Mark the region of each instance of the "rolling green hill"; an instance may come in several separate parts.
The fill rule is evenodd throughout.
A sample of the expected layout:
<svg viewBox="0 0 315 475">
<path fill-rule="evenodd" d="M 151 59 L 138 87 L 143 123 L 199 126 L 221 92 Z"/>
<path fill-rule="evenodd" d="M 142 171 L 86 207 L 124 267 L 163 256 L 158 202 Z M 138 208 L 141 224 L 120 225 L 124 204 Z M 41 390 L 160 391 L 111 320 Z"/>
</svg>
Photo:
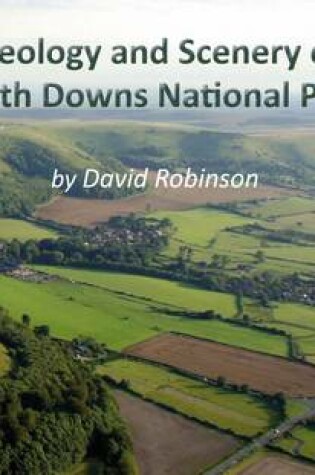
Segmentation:
<svg viewBox="0 0 315 475">
<path fill-rule="evenodd" d="M 120 171 L 131 167 L 138 168 L 149 167 L 153 169 L 164 167 L 179 169 L 190 166 L 197 171 L 204 167 L 212 172 L 223 173 L 239 173 L 258 172 L 262 181 L 273 184 L 306 187 L 315 187 L 315 162 L 314 158 L 315 147 L 311 136 L 302 139 L 298 136 L 278 138 L 257 137 L 238 134 L 211 132 L 207 130 L 171 124 L 150 124 L 131 122 L 93 122 L 58 121 L 42 123 L 31 122 L 17 123 L 0 123 L 0 215 L 14 217 L 31 214 L 35 205 L 49 199 L 52 195 L 50 184 L 54 168 L 64 172 L 82 174 L 85 168 L 96 168 L 101 171 Z M 127 189 L 93 190 L 83 190 L 79 185 L 72 188 L 71 195 L 98 198 L 115 198 L 134 192 Z"/>
<path fill-rule="evenodd" d="M 197 170 L 204 167 L 214 172 L 228 172 L 232 173 L 249 172 L 257 172 L 261 174 L 261 179 L 273 184 L 292 184 L 315 185 L 315 162 L 314 157 L 315 147 L 312 136 L 283 136 L 279 138 L 246 136 L 241 134 L 212 132 L 204 129 L 170 124 L 146 124 L 127 122 L 119 122 L 83 123 L 74 122 L 65 127 L 57 124 L 49 129 L 49 133 L 56 137 L 62 137 L 75 146 L 94 156 L 104 164 L 110 155 L 129 167 L 143 168 L 148 165 L 152 169 L 164 166 L 174 168 L 191 166 Z"/>
<path fill-rule="evenodd" d="M 58 136 L 50 136 L 49 129 L 38 125 L 11 125 L 3 125 L 0 129 L 0 216 L 19 217 L 30 214 L 33 210 L 35 205 L 47 200 L 53 195 L 50 185 L 53 172 L 56 168 L 61 172 L 82 174 L 85 168 L 96 168 L 101 171 L 122 170 L 122 166 L 119 162 L 112 159 L 103 164 L 91 155 Z M 128 194 L 128 190 L 122 190 L 118 193 L 114 188 L 106 192 L 94 190 L 90 192 L 86 191 L 84 196 L 98 198 L 113 198 Z M 81 188 L 75 186 L 72 192 L 74 196 L 81 196 L 83 192 Z"/>
</svg>

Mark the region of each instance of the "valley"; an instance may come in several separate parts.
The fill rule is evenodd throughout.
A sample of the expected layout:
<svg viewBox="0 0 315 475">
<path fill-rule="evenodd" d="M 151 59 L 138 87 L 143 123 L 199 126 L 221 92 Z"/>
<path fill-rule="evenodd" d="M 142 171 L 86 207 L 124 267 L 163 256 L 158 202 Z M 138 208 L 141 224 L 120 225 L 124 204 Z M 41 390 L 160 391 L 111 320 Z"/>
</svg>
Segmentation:
<svg viewBox="0 0 315 475">
<path fill-rule="evenodd" d="M 214 470 L 217 465 L 255 440 L 309 410 L 315 396 L 314 380 L 315 362 L 315 304 L 314 151 L 312 135 L 288 134 L 256 137 L 233 133 L 225 134 L 190 125 L 125 122 L 53 121 L 49 124 L 26 121 L 22 123 L 3 123 L 0 134 L 0 304 L 15 321 L 47 333 L 67 348 L 76 360 L 112 387 L 133 439 L 140 475 L 164 463 L 166 473 L 173 473 L 184 464 L 187 475 Z M 299 420 L 285 432 L 229 471 L 233 474 L 264 473 L 272 467 L 298 474 L 300 466 L 313 468 L 315 460 L 313 419 L 308 417 L 303 426 Z M 187 167 L 197 170 L 205 167 L 220 173 L 225 169 L 230 173 L 259 171 L 263 183 L 256 189 L 155 189 L 153 185 L 159 167 L 168 167 L 175 173 Z M 74 186 L 70 197 L 48 191 L 53 168 L 82 178 L 85 168 L 95 168 L 104 173 L 124 173 L 131 168 L 141 170 L 150 168 L 148 188 L 144 192 L 116 187 L 108 189 L 106 194 L 86 193 Z M 84 473 L 102 467 L 101 462 L 92 456 L 80 459 L 66 474 Z M 13 354 L 0 345 L 0 378 L 9 375 Z M 174 435 L 182 433 L 174 445 Z"/>
</svg>

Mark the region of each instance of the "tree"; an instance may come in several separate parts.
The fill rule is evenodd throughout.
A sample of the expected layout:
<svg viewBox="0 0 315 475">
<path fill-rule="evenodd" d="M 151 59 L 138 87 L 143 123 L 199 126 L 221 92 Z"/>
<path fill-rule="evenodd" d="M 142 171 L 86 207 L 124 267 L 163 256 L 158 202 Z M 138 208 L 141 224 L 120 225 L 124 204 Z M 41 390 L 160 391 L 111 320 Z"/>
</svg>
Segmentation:
<svg viewBox="0 0 315 475">
<path fill-rule="evenodd" d="M 8 246 L 8 251 L 9 255 L 10 255 L 16 259 L 19 260 L 21 256 L 21 247 L 20 242 L 16 239 L 15 239 L 11 241 L 11 242 Z"/>
<path fill-rule="evenodd" d="M 255 256 L 257 263 L 263 263 L 265 260 L 265 256 L 263 251 L 262 250 L 258 250 L 255 255 Z"/>
<path fill-rule="evenodd" d="M 50 334 L 50 327 L 47 325 L 42 325 L 40 326 L 36 326 L 34 330 L 35 334 L 40 337 L 48 337 Z"/>
<path fill-rule="evenodd" d="M 28 240 L 24 245 L 22 254 L 25 260 L 30 263 L 34 261 L 35 261 L 35 259 L 39 257 L 40 253 L 36 242 L 32 240 Z"/>
<path fill-rule="evenodd" d="M 241 317 L 242 315 L 243 317 L 244 309 L 244 304 L 243 293 L 244 292 L 240 291 L 236 294 L 236 300 L 237 316 Z"/>
<path fill-rule="evenodd" d="M 219 269 L 224 269 L 230 261 L 230 258 L 227 256 L 225 255 L 215 254 L 212 256 L 211 267 Z"/>
<path fill-rule="evenodd" d="M 217 378 L 217 382 L 218 386 L 224 388 L 226 385 L 226 378 L 224 376 L 220 376 Z"/>
<path fill-rule="evenodd" d="M 24 326 L 29 327 L 31 322 L 31 319 L 29 315 L 27 314 L 23 314 L 22 317 L 22 322 Z"/>
</svg>

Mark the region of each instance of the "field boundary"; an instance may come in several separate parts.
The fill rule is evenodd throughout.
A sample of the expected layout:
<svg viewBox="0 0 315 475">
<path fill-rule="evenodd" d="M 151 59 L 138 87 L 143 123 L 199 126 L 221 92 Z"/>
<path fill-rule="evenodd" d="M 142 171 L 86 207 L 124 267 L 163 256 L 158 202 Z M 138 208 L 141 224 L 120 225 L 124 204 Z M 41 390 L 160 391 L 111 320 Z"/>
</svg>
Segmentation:
<svg viewBox="0 0 315 475">
<path fill-rule="evenodd" d="M 237 354 L 241 360 L 247 356 L 254 359 L 254 363 L 260 368 L 262 364 L 266 365 L 274 363 L 273 371 L 277 372 L 280 368 L 284 371 L 286 376 L 284 380 L 283 394 L 313 400 L 315 396 L 313 373 L 315 373 L 315 366 L 307 362 L 301 362 L 282 357 L 254 351 L 234 346 L 228 344 L 206 339 L 202 339 L 185 334 L 170 332 L 160 334 L 146 341 L 130 346 L 123 350 L 123 355 L 131 356 L 147 361 L 163 365 L 166 367 L 182 371 L 187 376 L 192 377 L 192 375 L 205 382 L 209 381 L 217 384 L 222 377 L 225 385 L 232 388 L 238 388 L 242 386 L 249 388 L 258 395 L 261 395 L 274 397 L 282 392 L 280 388 L 275 393 L 272 387 L 269 389 L 271 379 L 266 378 L 266 382 L 260 390 L 254 387 L 255 385 L 262 386 L 253 367 L 247 365 L 250 371 L 252 384 L 247 378 L 241 377 L 238 381 L 232 378 L 230 371 L 226 370 L 218 374 L 219 368 L 210 370 L 205 368 L 204 363 L 197 369 L 198 365 L 186 368 L 179 363 L 175 364 L 171 361 L 159 356 L 159 344 L 163 345 L 163 337 L 167 339 L 170 351 L 172 351 L 173 345 L 180 345 L 185 343 L 181 339 L 187 339 L 187 343 L 191 345 L 195 341 L 197 345 L 199 343 L 209 344 L 209 352 L 212 344 L 212 351 L 223 352 L 223 365 L 228 364 L 231 359 L 231 352 Z M 306 385 L 305 381 L 302 392 L 301 394 L 301 386 L 297 392 L 297 383 L 298 373 L 304 368 L 306 372 L 305 376 L 310 384 Z M 150 354 L 149 348 L 142 349 L 155 340 L 157 341 L 156 353 Z M 288 386 L 289 382 L 295 388 L 293 393 L 292 386 Z M 213 371 L 216 375 L 216 379 L 213 378 Z M 294 377 L 292 383 L 292 372 Z M 224 358 L 228 358 L 226 363 Z M 179 337 L 177 341 L 175 337 Z"/>
<path fill-rule="evenodd" d="M 236 350 L 241 350 L 246 351 L 250 353 L 259 354 L 264 356 L 268 356 L 273 358 L 277 358 L 290 362 L 299 362 L 295 360 L 291 360 L 285 356 L 277 355 L 272 354 L 257 350 L 248 349 L 242 346 L 237 346 L 232 344 L 221 342 L 220 341 L 205 337 L 201 337 L 182 332 L 176 331 L 167 331 L 159 333 L 132 345 L 128 346 L 122 350 L 122 354 L 126 354 L 123 352 L 129 351 L 140 344 L 148 342 L 158 337 L 165 335 L 172 335 L 180 337 L 191 338 L 198 341 L 216 343 L 216 344 L 235 349 Z M 230 324 L 233 325 L 233 323 L 229 321 L 228 322 L 226 318 L 222 318 L 222 320 L 218 320 L 228 325 Z M 259 328 L 244 325 L 244 327 L 250 329 L 260 331 Z M 314 367 L 314 365 L 308 362 L 304 362 L 309 366 Z M 277 336 L 283 336 L 285 339 L 289 335 L 274 335 Z M 243 326 L 242 324 L 238 326 Z"/>
<path fill-rule="evenodd" d="M 209 429 L 215 430 L 226 434 L 234 437 L 238 439 L 243 442 L 251 441 L 252 437 L 235 433 L 232 429 L 228 429 L 222 428 L 215 424 L 195 417 L 181 411 L 170 405 L 155 400 L 147 396 L 145 396 L 139 392 L 131 388 L 122 388 L 120 384 L 111 377 L 107 375 L 102 375 L 103 379 L 109 384 L 119 391 L 127 393 L 144 401 L 152 404 L 159 408 L 171 413 L 181 416 L 186 419 L 191 421 L 202 425 Z"/>
</svg>

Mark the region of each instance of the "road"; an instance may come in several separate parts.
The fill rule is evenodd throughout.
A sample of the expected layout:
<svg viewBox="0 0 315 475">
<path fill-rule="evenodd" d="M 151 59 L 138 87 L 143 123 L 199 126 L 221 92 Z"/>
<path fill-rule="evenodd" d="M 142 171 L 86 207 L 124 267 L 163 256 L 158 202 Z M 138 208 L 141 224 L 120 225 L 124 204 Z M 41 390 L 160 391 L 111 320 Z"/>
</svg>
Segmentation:
<svg viewBox="0 0 315 475">
<path fill-rule="evenodd" d="M 226 459 L 221 463 L 211 469 L 204 472 L 204 475 L 220 475 L 224 474 L 235 465 L 251 455 L 255 451 L 264 447 L 275 440 L 282 437 L 286 433 L 291 431 L 295 426 L 315 416 L 315 400 L 309 400 L 308 402 L 309 408 L 300 415 L 287 419 L 278 426 L 261 435 Z"/>
</svg>

